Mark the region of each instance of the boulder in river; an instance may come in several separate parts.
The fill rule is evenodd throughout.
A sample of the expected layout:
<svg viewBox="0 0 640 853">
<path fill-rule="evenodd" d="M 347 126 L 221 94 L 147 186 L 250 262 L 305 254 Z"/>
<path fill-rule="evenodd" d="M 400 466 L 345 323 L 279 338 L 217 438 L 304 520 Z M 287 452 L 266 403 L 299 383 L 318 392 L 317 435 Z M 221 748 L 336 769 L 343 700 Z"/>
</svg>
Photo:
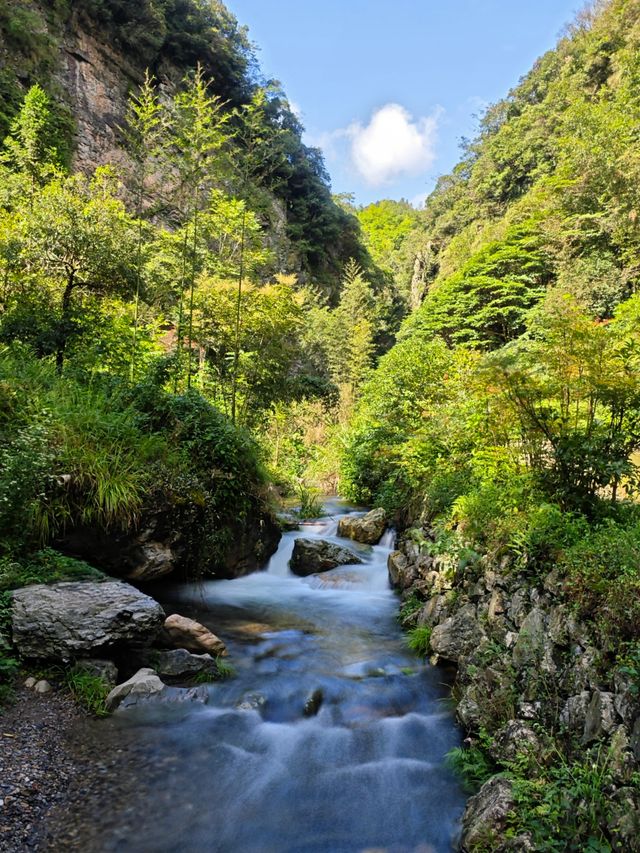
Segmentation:
<svg viewBox="0 0 640 853">
<path fill-rule="evenodd" d="M 160 652 L 156 655 L 155 667 L 160 676 L 171 678 L 189 678 L 200 673 L 205 673 L 213 678 L 219 673 L 215 659 L 209 654 L 194 654 L 183 648 Z"/>
<path fill-rule="evenodd" d="M 164 617 L 162 607 L 152 598 L 123 581 L 101 582 L 64 582 L 48 585 L 35 585 L 16 590 L 13 594 L 12 621 L 14 643 L 23 657 L 66 661 L 99 649 L 105 649 L 124 643 L 151 643 L 160 631 Z"/>
<path fill-rule="evenodd" d="M 216 656 L 227 655 L 225 643 L 203 625 L 195 620 L 176 614 L 172 614 L 165 620 L 164 628 L 171 641 L 177 648 L 181 648 L 198 653 L 208 653 Z"/>
<path fill-rule="evenodd" d="M 149 668 L 142 668 L 129 679 L 113 688 L 108 695 L 106 699 L 106 706 L 108 710 L 112 711 L 121 704 L 126 697 L 131 696 L 138 698 L 147 698 L 162 691 L 165 686 L 154 670 Z"/>
<path fill-rule="evenodd" d="M 387 517 L 384 508 L 377 508 L 362 516 L 350 516 L 340 519 L 338 527 L 338 535 L 366 544 L 374 545 L 379 542 L 387 526 Z"/>
<path fill-rule="evenodd" d="M 292 572 L 300 577 L 330 570 L 342 565 L 361 564 L 362 560 L 356 553 L 349 549 L 321 539 L 298 538 L 295 542 L 292 556 L 289 565 Z"/>
</svg>

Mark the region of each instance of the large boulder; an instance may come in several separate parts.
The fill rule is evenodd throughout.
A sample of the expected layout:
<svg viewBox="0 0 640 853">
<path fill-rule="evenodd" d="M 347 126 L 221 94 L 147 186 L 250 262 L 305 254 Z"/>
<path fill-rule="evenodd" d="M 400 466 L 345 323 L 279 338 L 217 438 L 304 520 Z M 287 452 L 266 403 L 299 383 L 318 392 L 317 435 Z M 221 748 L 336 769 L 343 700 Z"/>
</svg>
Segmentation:
<svg viewBox="0 0 640 853">
<path fill-rule="evenodd" d="M 349 549 L 324 540 L 314 539 L 298 538 L 295 542 L 292 556 L 289 565 L 292 572 L 300 577 L 330 570 L 342 565 L 355 564 L 361 564 L 362 560 L 358 555 Z"/>
<path fill-rule="evenodd" d="M 162 607 L 152 598 L 123 581 L 102 582 L 65 582 L 49 585 L 35 585 L 16 590 L 13 594 L 12 622 L 14 643 L 23 657 L 66 661 L 125 643 L 150 644 L 160 632 L 164 618 Z"/>
<path fill-rule="evenodd" d="M 387 518 L 385 510 L 380 507 L 369 512 L 363 516 L 350 516 L 340 519 L 338 527 L 338 535 L 357 541 L 361 543 L 373 545 L 379 542 L 387 526 Z"/>
<path fill-rule="evenodd" d="M 218 656 L 227 655 L 225 643 L 203 625 L 195 620 L 176 614 L 172 614 L 165 620 L 164 627 L 166 633 L 174 646 L 201 654 L 206 653 Z"/>
</svg>

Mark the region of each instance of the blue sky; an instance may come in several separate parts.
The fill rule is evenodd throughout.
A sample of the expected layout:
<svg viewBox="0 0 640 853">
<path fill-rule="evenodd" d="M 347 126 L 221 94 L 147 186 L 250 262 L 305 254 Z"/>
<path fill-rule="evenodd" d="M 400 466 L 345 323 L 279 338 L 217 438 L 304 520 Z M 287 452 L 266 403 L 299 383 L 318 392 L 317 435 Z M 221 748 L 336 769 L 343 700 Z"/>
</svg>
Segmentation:
<svg viewBox="0 0 640 853">
<path fill-rule="evenodd" d="M 280 80 L 306 128 L 306 141 L 323 149 L 335 192 L 352 192 L 361 205 L 382 198 L 406 198 L 417 203 L 433 186 L 437 176 L 450 170 L 459 158 L 459 138 L 473 136 L 482 107 L 503 97 L 542 53 L 554 45 L 564 25 L 571 21 L 582 3 L 577 0 L 402 0 L 227 0 L 227 5 L 251 33 L 264 74 Z"/>
</svg>

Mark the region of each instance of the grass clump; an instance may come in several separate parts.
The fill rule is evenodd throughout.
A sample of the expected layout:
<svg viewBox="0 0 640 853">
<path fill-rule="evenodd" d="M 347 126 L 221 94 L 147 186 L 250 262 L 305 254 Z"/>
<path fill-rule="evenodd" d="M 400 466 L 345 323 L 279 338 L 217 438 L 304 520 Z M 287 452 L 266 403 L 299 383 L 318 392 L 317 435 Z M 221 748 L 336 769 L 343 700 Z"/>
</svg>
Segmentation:
<svg viewBox="0 0 640 853">
<path fill-rule="evenodd" d="M 430 651 L 430 643 L 432 631 L 431 627 L 427 626 L 419 626 L 409 630 L 407 637 L 407 644 L 413 651 L 421 657 L 426 657 Z"/>
<path fill-rule="evenodd" d="M 110 690 L 109 686 L 98 676 L 78 667 L 74 667 L 65 673 L 64 681 L 75 701 L 85 710 L 92 715 L 98 717 L 106 717 L 109 713 L 105 703 Z"/>
<path fill-rule="evenodd" d="M 322 517 L 324 513 L 321 497 L 316 490 L 301 483 L 298 490 L 298 496 L 300 504 L 296 511 L 297 515 L 302 519 L 314 519 Z"/>
</svg>

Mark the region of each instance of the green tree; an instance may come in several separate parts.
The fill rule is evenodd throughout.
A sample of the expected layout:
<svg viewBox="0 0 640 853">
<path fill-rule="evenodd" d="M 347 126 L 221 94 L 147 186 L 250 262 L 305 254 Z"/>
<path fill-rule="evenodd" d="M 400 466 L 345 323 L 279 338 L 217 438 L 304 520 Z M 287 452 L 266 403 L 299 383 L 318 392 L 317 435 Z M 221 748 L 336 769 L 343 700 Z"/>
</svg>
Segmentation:
<svg viewBox="0 0 640 853">
<path fill-rule="evenodd" d="M 21 260 L 25 274 L 35 280 L 36 288 L 40 279 L 50 280 L 60 291 L 60 311 L 57 326 L 56 360 L 58 371 L 62 372 L 67 343 L 74 330 L 74 295 L 79 292 L 96 294 L 119 293 L 125 296 L 131 295 L 135 283 L 136 233 L 135 225 L 114 193 L 115 187 L 112 173 L 105 169 L 99 169 L 91 180 L 79 175 L 54 179 L 35 197 L 32 209 L 24 212 Z"/>
</svg>

